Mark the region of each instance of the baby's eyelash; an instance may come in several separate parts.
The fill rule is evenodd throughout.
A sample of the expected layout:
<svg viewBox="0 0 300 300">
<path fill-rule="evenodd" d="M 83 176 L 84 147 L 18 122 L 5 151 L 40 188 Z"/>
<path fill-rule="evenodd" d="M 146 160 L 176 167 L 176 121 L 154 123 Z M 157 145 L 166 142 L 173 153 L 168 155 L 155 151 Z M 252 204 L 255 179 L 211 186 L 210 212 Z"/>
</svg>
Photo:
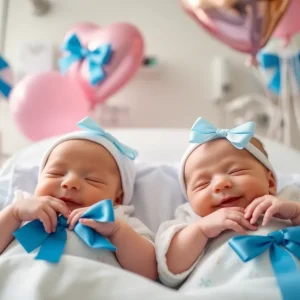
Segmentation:
<svg viewBox="0 0 300 300">
<path fill-rule="evenodd" d="M 196 185 L 194 189 L 195 191 L 198 190 L 204 189 L 206 187 L 211 183 L 208 181 L 205 182 L 201 182 Z"/>
<path fill-rule="evenodd" d="M 99 180 L 101 179 L 93 178 L 87 178 L 85 179 L 91 182 L 103 184 L 103 181 Z"/>
<path fill-rule="evenodd" d="M 47 173 L 50 175 L 57 176 L 64 176 L 63 172 L 62 172 L 51 171 Z"/>
</svg>

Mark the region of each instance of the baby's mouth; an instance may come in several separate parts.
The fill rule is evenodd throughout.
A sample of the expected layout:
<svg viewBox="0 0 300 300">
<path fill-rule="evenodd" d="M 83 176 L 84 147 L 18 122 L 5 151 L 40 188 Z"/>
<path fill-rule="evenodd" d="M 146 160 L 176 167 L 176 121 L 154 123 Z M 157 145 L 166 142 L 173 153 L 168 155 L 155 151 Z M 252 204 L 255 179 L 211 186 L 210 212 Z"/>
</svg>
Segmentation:
<svg viewBox="0 0 300 300">
<path fill-rule="evenodd" d="M 237 205 L 242 197 L 240 196 L 238 197 L 226 197 L 222 199 L 220 205 L 219 203 L 219 207 L 230 207 L 237 206 Z"/>
<path fill-rule="evenodd" d="M 77 208 L 82 206 L 76 201 L 70 198 L 64 197 L 60 197 L 62 198 L 58 198 L 61 200 L 65 202 L 65 203 L 69 208 L 70 209 L 72 210 Z"/>
</svg>

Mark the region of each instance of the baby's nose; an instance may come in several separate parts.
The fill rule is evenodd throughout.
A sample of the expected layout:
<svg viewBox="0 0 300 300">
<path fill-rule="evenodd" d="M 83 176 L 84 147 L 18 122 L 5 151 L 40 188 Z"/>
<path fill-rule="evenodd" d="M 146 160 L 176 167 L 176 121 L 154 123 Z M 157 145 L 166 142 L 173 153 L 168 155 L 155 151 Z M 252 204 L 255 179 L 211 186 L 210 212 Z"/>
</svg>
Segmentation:
<svg viewBox="0 0 300 300">
<path fill-rule="evenodd" d="M 227 189 L 233 188 L 232 187 L 232 183 L 230 179 L 228 177 L 222 176 L 221 178 L 217 178 L 214 184 L 213 189 L 213 190 L 215 193 L 219 193 Z"/>
<path fill-rule="evenodd" d="M 80 180 L 74 176 L 69 176 L 65 178 L 61 184 L 61 187 L 65 189 L 74 189 L 79 190 L 80 188 Z"/>
</svg>

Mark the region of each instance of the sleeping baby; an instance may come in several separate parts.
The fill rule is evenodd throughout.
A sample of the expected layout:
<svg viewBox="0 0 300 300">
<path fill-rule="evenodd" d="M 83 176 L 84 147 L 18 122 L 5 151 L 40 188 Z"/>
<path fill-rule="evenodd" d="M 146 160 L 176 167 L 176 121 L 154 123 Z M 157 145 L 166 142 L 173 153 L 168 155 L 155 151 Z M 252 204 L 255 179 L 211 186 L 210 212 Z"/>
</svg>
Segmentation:
<svg viewBox="0 0 300 300">
<path fill-rule="evenodd" d="M 64 136 L 59 139 L 46 151 L 41 164 L 38 182 L 33 195 L 17 190 L 14 201 L 0 212 L 0 260 L 15 256 L 30 255 L 23 248 L 25 244 L 39 238 L 38 234 L 27 235 L 14 239 L 18 232 L 33 222 L 39 222 L 45 235 L 56 237 L 56 234 L 64 219 L 66 228 L 67 240 L 61 259 L 68 256 L 76 256 L 106 263 L 116 267 L 120 267 L 151 279 L 156 279 L 157 271 L 155 253 L 151 231 L 139 220 L 133 217 L 133 207 L 130 203 L 132 198 L 135 176 L 135 167 L 133 161 L 137 154 L 134 150 L 121 143 L 88 117 L 78 123 L 82 130 Z M 104 239 L 104 244 L 111 245 L 110 250 L 90 247 L 73 231 L 80 227 L 88 228 Z M 111 201 L 114 220 L 100 222 L 86 215 L 105 215 L 109 209 L 107 201 Z M 53 239 L 53 243 L 48 252 L 53 256 L 57 248 Z M 37 255 L 50 255 L 41 252 Z M 23 222 L 31 221 L 23 226 Z M 99 202 L 103 207 L 97 206 Z M 36 250 L 31 253 L 36 255 Z"/>
<path fill-rule="evenodd" d="M 298 299 L 300 282 L 300 277 L 298 269 L 300 254 L 300 203 L 283 197 L 288 197 L 288 190 L 285 190 L 286 195 L 276 195 L 276 176 L 261 142 L 254 136 L 254 123 L 249 122 L 231 130 L 218 129 L 200 117 L 195 123 L 191 131 L 190 144 L 182 159 L 179 174 L 179 179 L 182 191 L 188 202 L 179 207 L 175 213 L 175 219 L 164 223 L 159 228 L 156 239 L 157 255 L 159 277 L 164 284 L 171 287 L 178 287 L 185 281 L 179 291 L 205 296 L 222 291 L 223 299 L 227 299 L 226 295 L 238 295 L 236 299 L 282 299 Z"/>
</svg>

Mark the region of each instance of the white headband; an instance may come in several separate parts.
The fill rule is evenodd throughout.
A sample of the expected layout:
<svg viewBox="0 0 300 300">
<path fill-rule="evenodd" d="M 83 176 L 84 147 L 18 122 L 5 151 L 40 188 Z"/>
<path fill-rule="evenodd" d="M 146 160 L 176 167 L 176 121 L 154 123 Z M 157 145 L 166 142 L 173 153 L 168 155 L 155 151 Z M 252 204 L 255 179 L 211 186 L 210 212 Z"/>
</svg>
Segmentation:
<svg viewBox="0 0 300 300">
<path fill-rule="evenodd" d="M 184 177 L 184 171 L 186 162 L 191 153 L 201 145 L 207 141 L 203 140 L 205 141 L 201 143 L 190 143 L 181 160 L 179 170 L 179 183 L 183 194 L 187 200 L 186 187 Z M 247 144 L 239 149 L 245 149 L 255 157 L 259 161 L 269 170 L 273 173 L 275 179 L 276 181 L 276 174 L 270 162 L 263 152 L 262 152 L 256 147 L 250 143 L 250 139 L 249 137 Z M 211 134 L 212 130 L 211 128 L 204 128 L 202 122 L 206 127 L 208 123 L 210 125 L 205 119 L 199 118 L 194 124 L 192 129 L 191 136 L 194 134 L 193 131 L 197 126 L 202 130 L 208 135 Z M 219 136 L 207 139 L 208 141 L 220 138 L 225 138 L 226 131 L 229 132 L 229 130 L 219 129 L 213 128 L 213 130 L 221 132 L 225 136 Z M 201 128 L 199 127 L 199 123 L 201 123 Z M 232 132 L 236 129 L 236 127 Z"/>
</svg>

